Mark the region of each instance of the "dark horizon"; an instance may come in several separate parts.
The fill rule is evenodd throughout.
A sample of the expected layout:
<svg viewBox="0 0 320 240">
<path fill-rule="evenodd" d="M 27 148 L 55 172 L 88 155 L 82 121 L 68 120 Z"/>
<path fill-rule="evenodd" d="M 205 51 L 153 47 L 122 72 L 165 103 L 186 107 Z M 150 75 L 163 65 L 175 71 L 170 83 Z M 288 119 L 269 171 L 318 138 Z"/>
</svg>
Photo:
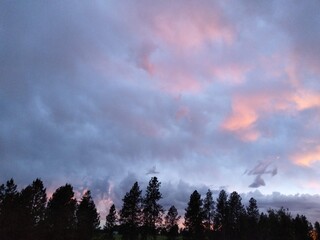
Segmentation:
<svg viewBox="0 0 320 240">
<path fill-rule="evenodd" d="M 5 184 L 0 184 L 0 237 L 5 240 L 52 239 L 80 240 L 101 239 L 107 239 L 114 240 L 114 234 L 119 235 L 124 240 L 136 240 L 159 236 L 167 237 L 168 240 L 181 239 L 213 239 L 217 240 L 250 239 L 272 239 L 276 238 L 287 239 L 316 240 L 318 235 L 320 236 L 320 225 L 318 221 L 312 224 L 307 217 L 300 213 L 294 215 L 285 207 L 274 209 L 270 208 L 265 212 L 259 210 L 259 204 L 253 197 L 245 204 L 241 196 L 235 191 L 228 193 L 224 190 L 220 190 L 217 199 L 209 188 L 203 197 L 197 190 L 192 191 L 182 214 L 171 202 L 167 207 L 162 204 L 164 197 L 161 192 L 161 183 L 156 176 L 151 178 L 144 192 L 138 182 L 133 183 L 122 199 L 122 204 L 117 208 L 114 203 L 108 210 L 108 216 L 99 216 L 96 206 L 92 197 L 90 189 L 86 189 L 80 197 L 76 198 L 73 186 L 67 183 L 57 188 L 51 197 L 47 196 L 45 187 L 39 178 L 35 179 L 32 183 L 19 191 L 13 179 L 8 180 Z"/>
</svg>

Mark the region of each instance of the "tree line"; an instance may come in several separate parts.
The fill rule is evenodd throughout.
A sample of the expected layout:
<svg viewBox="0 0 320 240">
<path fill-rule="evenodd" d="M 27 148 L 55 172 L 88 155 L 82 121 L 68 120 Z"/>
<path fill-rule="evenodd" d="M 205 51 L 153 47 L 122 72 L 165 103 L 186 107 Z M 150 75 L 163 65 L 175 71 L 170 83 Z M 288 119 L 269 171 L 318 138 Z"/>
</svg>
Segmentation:
<svg viewBox="0 0 320 240">
<path fill-rule="evenodd" d="M 208 239 L 225 240 L 245 239 L 250 240 L 307 240 L 311 239 L 320 240 L 320 226 L 318 222 L 312 225 L 304 215 L 292 216 L 288 209 L 281 208 L 277 210 L 270 209 L 266 212 L 260 212 L 256 200 L 252 197 L 246 207 L 242 203 L 241 197 L 236 191 L 228 194 L 225 190 L 221 190 L 217 199 L 213 199 L 212 191 L 208 190 L 203 199 L 197 190 L 192 193 L 185 209 L 183 225 L 179 226 L 180 217 L 177 208 L 173 205 L 166 211 L 159 202 L 163 198 L 160 189 L 161 184 L 156 177 L 152 177 L 143 196 L 138 182 L 134 183 L 129 192 L 124 195 L 121 208 L 117 211 L 114 203 L 110 208 L 103 227 L 100 227 L 100 218 L 89 189 L 85 192 L 78 202 L 75 197 L 73 187 L 69 184 L 59 187 L 48 200 L 46 190 L 41 179 L 37 179 L 19 192 L 13 179 L 8 180 L 5 184 L 0 184 L 0 240 L 81 240 L 102 239 L 113 240 L 120 235 L 122 240 L 133 240 L 164 239 L 173 240 L 177 239 L 194 240 Z"/>
</svg>

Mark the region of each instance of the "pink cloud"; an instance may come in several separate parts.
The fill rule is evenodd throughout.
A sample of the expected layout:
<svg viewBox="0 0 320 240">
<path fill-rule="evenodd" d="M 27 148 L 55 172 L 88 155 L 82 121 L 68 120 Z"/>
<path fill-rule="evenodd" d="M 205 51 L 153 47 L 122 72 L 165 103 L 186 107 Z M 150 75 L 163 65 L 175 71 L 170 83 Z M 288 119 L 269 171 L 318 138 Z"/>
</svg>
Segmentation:
<svg viewBox="0 0 320 240">
<path fill-rule="evenodd" d="M 252 142 L 257 140 L 261 135 L 261 134 L 258 130 L 254 129 L 245 129 L 247 130 L 239 131 L 237 132 L 239 137 L 242 141 L 248 142 Z"/>
<path fill-rule="evenodd" d="M 298 166 L 311 167 L 315 162 L 319 162 L 320 160 L 320 145 L 312 149 L 299 152 L 294 154 L 292 158 L 295 164 L 300 165 Z"/>
<path fill-rule="evenodd" d="M 261 106 L 265 105 L 267 101 L 267 95 L 262 95 L 246 96 L 238 95 L 233 98 L 232 104 L 232 111 L 230 115 L 224 120 L 221 126 L 224 130 L 234 133 L 237 137 L 243 141 L 247 142 L 256 141 L 261 135 L 258 129 L 256 129 L 254 125 L 259 118 L 259 114 Z"/>
<path fill-rule="evenodd" d="M 258 129 L 255 129 L 254 125 L 261 117 L 265 117 L 277 112 L 298 111 L 320 106 L 320 95 L 310 90 L 304 89 L 298 90 L 295 92 L 289 92 L 285 89 L 279 89 L 277 93 L 269 92 L 256 92 L 253 94 L 237 94 L 232 101 L 232 111 L 223 122 L 221 126 L 223 129 L 235 133 L 241 139 L 247 141 L 247 140 L 254 141 L 261 135 Z"/>
<path fill-rule="evenodd" d="M 246 79 L 246 74 L 250 69 L 250 67 L 245 65 L 235 64 L 237 63 L 233 63 L 229 64 L 224 64 L 226 65 L 215 67 L 217 66 L 212 67 L 212 73 L 215 78 L 219 81 L 226 82 L 224 83 L 239 84 L 244 83 Z"/>
<path fill-rule="evenodd" d="M 158 37 L 171 46 L 176 49 L 184 49 L 189 51 L 194 48 L 198 49 L 204 46 L 207 42 L 214 41 L 220 41 L 228 43 L 232 43 L 234 34 L 227 22 L 223 17 L 217 5 L 213 5 L 205 1 L 200 4 L 196 2 L 189 3 L 193 6 L 185 5 L 183 1 L 175 1 L 174 3 L 170 3 L 170 6 L 160 6 L 163 8 L 155 14 L 154 20 L 153 18 L 156 31 L 155 33 Z"/>
<path fill-rule="evenodd" d="M 311 90 L 303 89 L 301 89 L 294 93 L 292 97 L 292 101 L 296 104 L 296 108 L 299 110 L 303 110 L 315 107 L 320 107 L 320 94 Z"/>
<path fill-rule="evenodd" d="M 232 111 L 221 124 L 222 129 L 232 132 L 244 141 L 253 141 L 259 138 L 261 135 L 259 131 L 255 126 L 258 121 L 263 118 L 279 112 L 288 113 L 298 113 L 301 111 L 312 108 L 318 108 L 320 105 L 320 94 L 303 83 L 303 69 L 296 68 L 298 65 L 296 61 L 291 60 L 287 63 L 283 63 L 282 57 L 278 54 L 274 54 L 269 58 L 262 58 L 259 63 L 266 73 L 269 81 L 272 88 L 265 87 L 265 89 L 253 89 L 249 91 L 235 93 L 232 99 Z M 275 87 L 276 82 L 272 82 L 281 79 L 279 86 Z M 245 70 L 241 71 L 238 71 L 240 78 L 241 74 L 245 74 Z M 267 80 L 262 80 L 261 84 L 265 84 Z"/>
<path fill-rule="evenodd" d="M 175 94 L 183 92 L 190 93 L 200 93 L 207 85 L 207 81 L 212 80 L 212 64 L 207 56 L 207 50 L 210 44 L 217 43 L 222 46 L 233 44 L 235 31 L 224 15 L 218 3 L 213 3 L 209 1 L 190 1 L 187 6 L 184 1 L 176 1 L 168 3 L 158 2 L 151 4 L 144 4 L 137 8 L 137 15 L 131 16 L 132 22 L 127 22 L 128 25 L 139 25 L 139 34 L 143 34 L 143 43 L 138 43 L 133 56 L 137 66 L 150 74 L 150 78 L 155 81 L 160 90 Z M 235 73 L 238 77 L 237 68 L 228 66 L 228 71 L 221 71 L 217 74 L 224 74 L 225 78 L 233 77 Z"/>
<path fill-rule="evenodd" d="M 225 120 L 222 126 L 225 130 L 226 129 L 230 131 L 234 131 L 248 128 L 249 127 L 257 120 L 258 116 L 254 108 L 248 104 L 247 99 L 242 98 L 242 99 L 237 100 L 233 101 L 232 108 L 232 112 L 230 116 Z"/>
<path fill-rule="evenodd" d="M 304 82 L 306 79 L 304 75 L 306 72 L 312 75 L 317 72 L 319 73 L 318 67 L 316 70 L 309 66 L 305 66 L 305 65 L 300 58 L 300 56 L 296 54 L 290 53 L 292 59 L 287 65 L 284 70 L 288 77 L 288 81 L 295 90 L 290 92 L 290 96 L 287 98 L 290 103 L 294 105 L 296 110 L 300 111 L 311 108 L 318 107 L 320 106 L 320 93 L 312 89 L 306 87 Z"/>
</svg>

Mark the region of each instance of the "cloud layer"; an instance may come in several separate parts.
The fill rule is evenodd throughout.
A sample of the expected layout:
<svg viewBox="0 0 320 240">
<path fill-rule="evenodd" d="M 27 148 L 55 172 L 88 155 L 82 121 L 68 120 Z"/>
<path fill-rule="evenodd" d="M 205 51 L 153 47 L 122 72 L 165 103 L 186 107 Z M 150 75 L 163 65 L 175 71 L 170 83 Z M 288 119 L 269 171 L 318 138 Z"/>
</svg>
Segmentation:
<svg viewBox="0 0 320 240">
<path fill-rule="evenodd" d="M 134 178 L 146 184 L 150 176 L 146 175 L 155 166 L 164 191 L 169 197 L 164 201 L 184 202 L 194 189 L 218 189 L 221 185 L 245 194 L 250 190 L 247 186 L 258 187 L 265 199 L 276 191 L 287 197 L 297 194 L 313 198 L 320 190 L 319 180 L 320 144 L 320 58 L 319 1 L 269 1 L 264 3 L 253 1 L 197 1 L 151 2 L 144 1 L 101 1 L 81 3 L 75 1 L 43 3 L 39 2 L 18 3 L 3 1 L 0 14 L 0 182 L 13 177 L 23 186 L 40 176 L 51 189 L 70 181 L 80 190 L 90 187 L 101 203 L 100 209 L 114 201 L 118 204 Z M 295 201 L 301 203 L 301 210 L 305 210 L 302 198 L 296 196 Z M 246 176 L 242 173 L 251 168 Z"/>
</svg>

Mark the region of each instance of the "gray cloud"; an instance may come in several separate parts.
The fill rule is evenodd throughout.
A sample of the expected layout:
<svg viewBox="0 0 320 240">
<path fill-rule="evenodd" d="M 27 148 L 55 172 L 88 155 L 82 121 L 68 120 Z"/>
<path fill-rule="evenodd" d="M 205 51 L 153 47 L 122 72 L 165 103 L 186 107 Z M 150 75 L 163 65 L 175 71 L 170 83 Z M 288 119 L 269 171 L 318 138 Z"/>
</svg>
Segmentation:
<svg viewBox="0 0 320 240">
<path fill-rule="evenodd" d="M 148 170 L 146 174 L 147 175 L 155 175 L 161 173 L 156 170 L 156 166 L 154 166 Z"/>
<path fill-rule="evenodd" d="M 250 175 L 254 175 L 256 176 L 254 180 L 255 181 L 248 186 L 251 188 L 258 188 L 262 186 L 265 186 L 266 184 L 263 178 L 261 177 L 264 175 L 269 175 L 269 173 L 272 177 L 276 175 L 278 170 L 277 171 L 277 167 L 273 166 L 271 169 L 270 165 L 272 164 L 272 160 L 266 160 L 264 161 L 259 163 L 252 169 L 248 171 L 247 169 L 245 172 L 245 174 Z"/>
<path fill-rule="evenodd" d="M 264 180 L 262 179 L 261 175 L 257 175 L 255 179 L 254 178 L 254 182 L 249 185 L 250 188 L 257 188 L 263 186 L 265 186 L 266 185 Z"/>
<path fill-rule="evenodd" d="M 300 194 L 288 195 L 282 194 L 278 192 L 274 192 L 271 194 L 263 194 L 257 190 L 252 192 L 242 195 L 244 202 L 248 202 L 251 197 L 255 198 L 257 200 L 258 206 L 260 210 L 265 212 L 269 209 L 278 209 L 282 207 L 289 209 L 290 213 L 294 216 L 297 214 L 301 214 L 306 216 L 311 223 L 314 223 L 315 221 L 319 221 L 319 210 L 320 206 L 319 201 L 320 196 L 317 194 L 312 195 L 310 194 Z"/>
</svg>

